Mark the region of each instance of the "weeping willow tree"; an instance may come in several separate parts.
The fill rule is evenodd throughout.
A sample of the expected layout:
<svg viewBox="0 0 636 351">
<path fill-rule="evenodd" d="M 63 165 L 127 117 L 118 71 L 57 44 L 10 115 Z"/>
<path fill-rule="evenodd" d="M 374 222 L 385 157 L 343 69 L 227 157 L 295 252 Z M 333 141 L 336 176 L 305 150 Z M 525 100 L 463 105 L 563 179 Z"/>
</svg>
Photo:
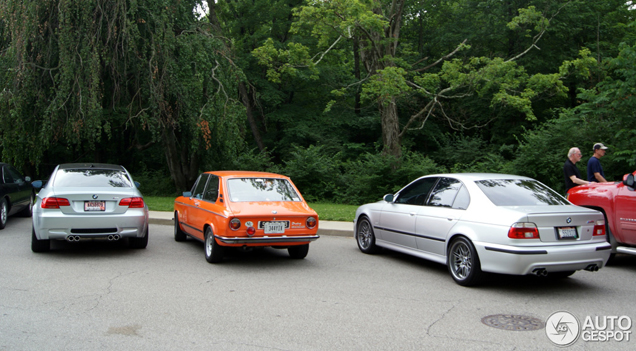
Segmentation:
<svg viewBox="0 0 636 351">
<path fill-rule="evenodd" d="M 3 159 L 16 164 L 37 166 L 56 150 L 67 150 L 70 155 L 86 155 L 86 150 L 94 150 L 87 155 L 99 155 L 98 150 L 110 141 L 126 142 L 126 150 L 142 150 L 152 145 L 160 145 L 177 190 L 187 189 L 196 178 L 202 161 L 219 154 L 232 155 L 241 147 L 243 138 L 240 125 L 244 123 L 245 109 L 234 97 L 241 74 L 232 63 L 226 45 L 215 35 L 211 25 L 198 19 L 194 8 L 200 1 L 136 0 L 43 0 L 39 1 L 3 0 L 0 4 L 0 138 Z M 86 161 L 86 157 L 77 156 L 65 161 Z"/>
</svg>

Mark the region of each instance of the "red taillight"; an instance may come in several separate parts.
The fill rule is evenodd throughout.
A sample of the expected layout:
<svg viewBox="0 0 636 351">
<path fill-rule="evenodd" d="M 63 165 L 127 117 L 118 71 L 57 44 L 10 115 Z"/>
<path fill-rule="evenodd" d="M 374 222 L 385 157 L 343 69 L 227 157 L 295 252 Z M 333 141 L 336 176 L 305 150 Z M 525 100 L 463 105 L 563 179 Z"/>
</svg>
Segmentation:
<svg viewBox="0 0 636 351">
<path fill-rule="evenodd" d="M 134 197 L 130 198 L 124 198 L 120 200 L 119 205 L 120 206 L 126 206 L 130 208 L 142 208 L 144 207 L 144 203 L 143 198 L 139 197 Z"/>
<path fill-rule="evenodd" d="M 309 217 L 308 219 L 307 217 L 306 224 L 307 228 L 312 229 L 317 225 L 317 220 L 313 217 Z"/>
<path fill-rule="evenodd" d="M 247 227 L 246 232 L 248 236 L 253 236 L 255 234 L 256 230 L 255 228 L 250 226 L 251 227 Z"/>
<path fill-rule="evenodd" d="M 539 233 L 537 228 L 535 224 L 533 223 L 522 222 L 518 222 L 513 224 L 510 228 L 508 234 L 508 238 L 519 239 L 535 239 L 539 238 Z"/>
<path fill-rule="evenodd" d="M 241 223 L 239 219 L 235 218 L 229 222 L 230 229 L 231 228 L 233 230 L 237 230 L 241 227 Z"/>
<path fill-rule="evenodd" d="M 594 228 L 593 236 L 604 236 L 605 234 L 605 225 L 595 225 Z"/>
<path fill-rule="evenodd" d="M 61 205 L 62 206 L 70 206 L 70 201 L 69 203 L 68 199 L 62 198 L 51 197 L 47 198 L 43 198 L 41 204 L 41 208 L 46 209 L 59 209 Z"/>
</svg>

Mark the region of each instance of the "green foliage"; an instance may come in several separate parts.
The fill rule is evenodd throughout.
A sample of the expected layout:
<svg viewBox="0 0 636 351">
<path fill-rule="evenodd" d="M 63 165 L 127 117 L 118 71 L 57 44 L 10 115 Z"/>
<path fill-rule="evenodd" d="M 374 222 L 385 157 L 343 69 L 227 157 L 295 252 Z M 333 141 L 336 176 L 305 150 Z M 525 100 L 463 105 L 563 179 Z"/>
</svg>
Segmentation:
<svg viewBox="0 0 636 351">
<path fill-rule="evenodd" d="M 420 176 L 445 172 L 445 168 L 437 165 L 434 161 L 418 153 L 406 152 L 401 161 L 389 155 L 383 154 L 364 154 L 359 160 L 350 160 L 343 165 L 344 169 L 344 186 L 338 191 L 338 195 L 335 201 L 352 204 L 360 204 L 379 201 L 385 193 L 393 193 Z"/>
<path fill-rule="evenodd" d="M 331 153 L 323 146 L 312 146 L 305 148 L 294 146 L 290 155 L 290 159 L 285 161 L 285 165 L 281 171 L 285 175 L 290 177 L 302 194 L 306 201 L 316 201 L 322 199 L 332 199 L 339 182 L 340 166 L 338 160 L 340 155 Z"/>
</svg>

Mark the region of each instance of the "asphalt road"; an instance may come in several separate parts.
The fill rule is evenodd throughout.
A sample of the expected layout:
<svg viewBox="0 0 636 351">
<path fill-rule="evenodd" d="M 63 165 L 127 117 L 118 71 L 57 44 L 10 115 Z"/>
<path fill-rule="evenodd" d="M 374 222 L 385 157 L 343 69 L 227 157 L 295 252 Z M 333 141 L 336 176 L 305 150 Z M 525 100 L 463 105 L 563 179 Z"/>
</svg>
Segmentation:
<svg viewBox="0 0 636 351">
<path fill-rule="evenodd" d="M 196 241 L 174 242 L 171 226 L 151 225 L 149 246 L 144 250 L 131 250 L 121 243 L 92 242 L 84 243 L 56 243 L 50 253 L 35 254 L 30 251 L 31 224 L 29 218 L 10 218 L 6 229 L 0 231 L 0 350 L 385 350 L 465 349 L 474 350 L 541 350 L 558 348 L 547 338 L 545 328 L 531 331 L 513 331 L 498 329 L 481 323 L 484 317 L 499 314 L 520 316 L 545 321 L 553 312 L 566 311 L 578 316 L 582 323 L 586 316 L 626 316 L 636 318 L 635 290 L 636 256 L 620 256 L 616 265 L 602 269 L 598 273 L 578 272 L 564 281 L 527 277 L 491 276 L 485 284 L 476 288 L 465 288 L 455 284 L 444 266 L 389 251 L 373 256 L 360 253 L 353 238 L 326 236 L 311 244 L 309 254 L 305 260 L 290 260 L 286 250 L 271 249 L 232 253 L 223 263 L 212 265 L 205 262 L 202 244 Z M 591 342 L 580 339 L 567 350 L 634 350 L 636 341 Z"/>
</svg>

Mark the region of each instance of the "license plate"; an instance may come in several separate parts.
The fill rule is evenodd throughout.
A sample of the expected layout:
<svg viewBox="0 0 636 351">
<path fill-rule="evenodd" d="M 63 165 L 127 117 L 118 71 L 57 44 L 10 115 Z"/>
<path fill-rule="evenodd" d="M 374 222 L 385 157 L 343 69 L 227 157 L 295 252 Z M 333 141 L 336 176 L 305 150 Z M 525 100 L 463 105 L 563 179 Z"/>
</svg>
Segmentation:
<svg viewBox="0 0 636 351">
<path fill-rule="evenodd" d="M 558 233 L 558 238 L 561 239 L 578 239 L 578 234 L 576 228 L 577 227 L 559 227 L 558 229 L 557 227 Z"/>
<path fill-rule="evenodd" d="M 84 210 L 87 211 L 105 211 L 105 201 L 85 201 L 84 206 Z"/>
<path fill-rule="evenodd" d="M 264 222 L 263 225 L 264 233 L 267 234 L 285 233 L 286 222 L 282 221 L 273 221 L 269 222 Z"/>
</svg>

